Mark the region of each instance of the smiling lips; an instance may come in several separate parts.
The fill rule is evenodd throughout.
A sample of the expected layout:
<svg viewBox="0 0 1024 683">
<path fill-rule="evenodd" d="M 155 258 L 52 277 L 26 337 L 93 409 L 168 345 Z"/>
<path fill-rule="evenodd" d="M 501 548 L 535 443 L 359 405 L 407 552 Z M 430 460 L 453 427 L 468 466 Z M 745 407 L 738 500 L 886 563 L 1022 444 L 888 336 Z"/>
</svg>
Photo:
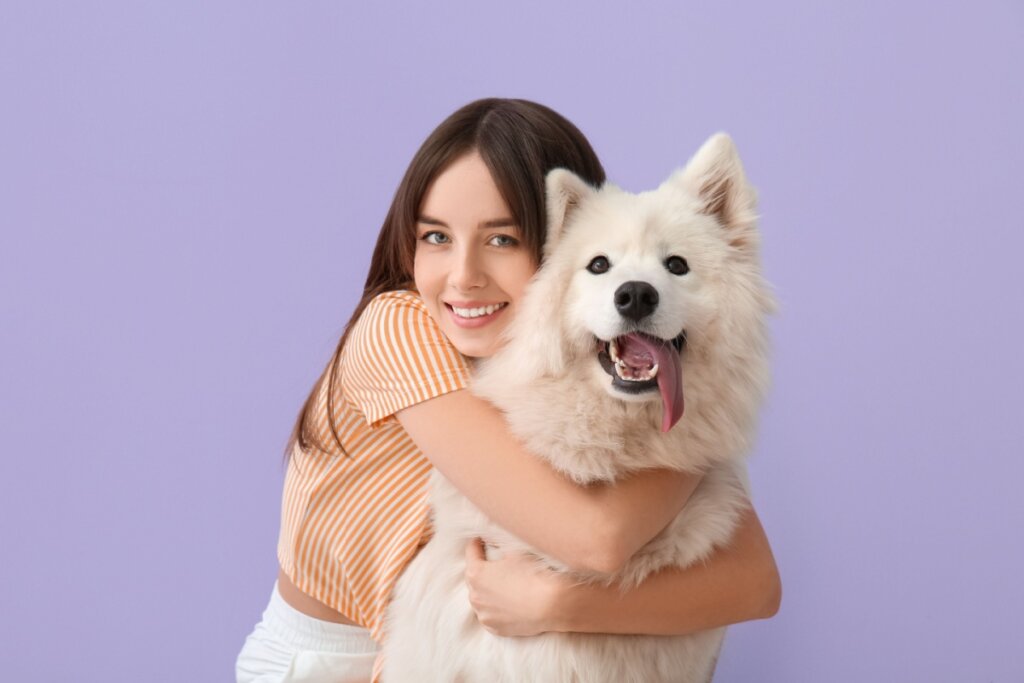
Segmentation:
<svg viewBox="0 0 1024 683">
<path fill-rule="evenodd" d="M 475 305 L 471 302 L 461 302 L 457 305 L 445 302 L 445 306 L 456 325 L 465 328 L 475 328 L 483 326 L 494 320 L 507 306 L 509 302 L 502 302 L 491 304 L 479 304 Z"/>
</svg>

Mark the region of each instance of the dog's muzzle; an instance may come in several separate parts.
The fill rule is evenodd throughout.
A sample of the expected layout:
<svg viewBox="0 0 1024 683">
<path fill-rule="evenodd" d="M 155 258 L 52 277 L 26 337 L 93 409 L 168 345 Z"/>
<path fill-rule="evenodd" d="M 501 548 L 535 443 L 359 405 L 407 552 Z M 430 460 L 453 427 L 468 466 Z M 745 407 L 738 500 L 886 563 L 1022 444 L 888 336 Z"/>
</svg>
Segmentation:
<svg viewBox="0 0 1024 683">
<path fill-rule="evenodd" d="M 616 390 L 630 394 L 640 394 L 658 389 L 661 394 L 663 405 L 662 431 L 667 431 L 681 418 L 683 411 L 683 400 L 680 355 L 685 345 L 686 336 L 684 331 L 674 338 L 666 341 L 637 331 L 605 341 L 598 338 L 598 360 L 602 368 L 611 377 L 612 385 Z"/>
</svg>

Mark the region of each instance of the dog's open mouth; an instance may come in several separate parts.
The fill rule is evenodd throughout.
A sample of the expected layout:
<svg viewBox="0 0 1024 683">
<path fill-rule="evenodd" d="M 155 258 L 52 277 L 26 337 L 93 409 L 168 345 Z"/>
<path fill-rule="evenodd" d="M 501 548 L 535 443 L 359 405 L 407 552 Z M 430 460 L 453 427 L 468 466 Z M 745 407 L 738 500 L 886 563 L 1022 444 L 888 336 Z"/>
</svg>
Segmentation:
<svg viewBox="0 0 1024 683">
<path fill-rule="evenodd" d="M 663 406 L 662 432 L 667 432 L 682 416 L 684 406 L 681 377 L 680 354 L 685 343 L 685 331 L 673 339 L 666 340 L 639 333 L 632 333 L 615 338 L 609 341 L 599 340 L 598 359 L 601 366 L 612 377 L 612 386 L 627 393 L 637 394 L 658 389 L 661 395 Z"/>
</svg>

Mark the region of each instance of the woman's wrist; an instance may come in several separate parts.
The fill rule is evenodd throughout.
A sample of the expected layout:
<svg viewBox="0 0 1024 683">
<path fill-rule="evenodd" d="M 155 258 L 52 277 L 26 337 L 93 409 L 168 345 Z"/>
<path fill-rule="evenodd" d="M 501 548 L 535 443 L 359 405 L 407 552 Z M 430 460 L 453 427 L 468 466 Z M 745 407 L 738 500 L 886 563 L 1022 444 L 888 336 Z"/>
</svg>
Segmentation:
<svg viewBox="0 0 1024 683">
<path fill-rule="evenodd" d="M 565 632 L 683 635 L 745 621 L 770 617 L 777 612 L 781 595 L 781 585 L 772 553 L 755 512 L 751 508 L 744 515 L 730 544 L 713 552 L 707 561 L 682 568 L 670 566 L 650 574 L 637 586 L 624 591 L 620 583 L 574 582 L 569 575 L 557 575 L 561 580 L 553 585 L 552 598 L 551 630 Z"/>
<path fill-rule="evenodd" d="M 569 574 L 557 573 L 551 573 L 553 583 L 551 591 L 552 598 L 550 604 L 549 614 L 545 617 L 546 631 L 555 632 L 570 632 L 578 630 L 579 606 L 579 599 L 581 592 L 585 590 L 586 585 L 574 579 Z"/>
</svg>

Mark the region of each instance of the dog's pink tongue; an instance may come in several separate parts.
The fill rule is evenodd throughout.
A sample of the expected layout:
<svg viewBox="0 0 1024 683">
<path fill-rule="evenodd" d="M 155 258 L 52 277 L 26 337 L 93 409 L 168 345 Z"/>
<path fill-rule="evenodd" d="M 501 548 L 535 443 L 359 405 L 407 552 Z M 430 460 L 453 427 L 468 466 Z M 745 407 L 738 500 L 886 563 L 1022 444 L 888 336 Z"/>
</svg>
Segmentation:
<svg viewBox="0 0 1024 683">
<path fill-rule="evenodd" d="M 619 355 L 628 363 L 634 358 L 641 355 L 650 355 L 659 366 L 657 380 L 663 403 L 663 418 L 661 430 L 665 432 L 669 431 L 683 415 L 684 405 L 679 354 L 670 343 L 659 342 L 638 334 L 630 334 L 618 339 Z"/>
</svg>

